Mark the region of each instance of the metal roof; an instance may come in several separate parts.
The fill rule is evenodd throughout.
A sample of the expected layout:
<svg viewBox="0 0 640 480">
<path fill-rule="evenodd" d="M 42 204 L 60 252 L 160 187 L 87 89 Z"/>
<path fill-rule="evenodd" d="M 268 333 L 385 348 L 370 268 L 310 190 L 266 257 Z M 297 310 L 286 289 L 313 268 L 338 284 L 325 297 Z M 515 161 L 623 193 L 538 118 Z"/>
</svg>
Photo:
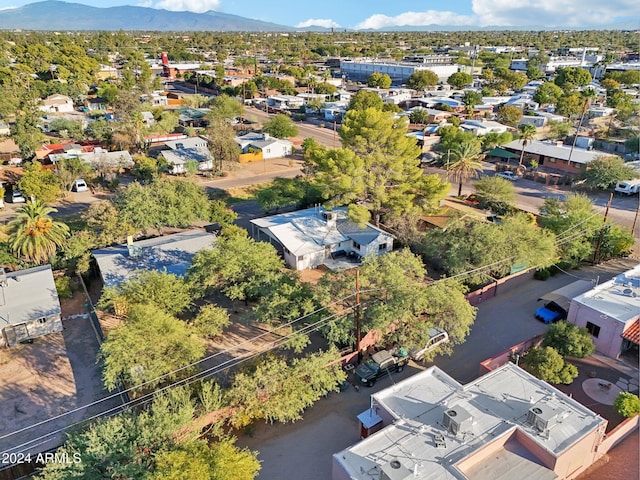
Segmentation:
<svg viewBox="0 0 640 480">
<path fill-rule="evenodd" d="M 524 148 L 525 153 L 540 155 L 550 158 L 565 160 L 569 160 L 569 155 L 571 163 L 586 164 L 592 161 L 599 156 L 610 156 L 610 153 L 574 148 L 572 152 L 570 147 L 563 146 L 559 146 L 554 143 L 550 143 L 539 141 L 530 141 Z M 515 140 L 503 146 L 503 148 L 512 149 L 517 151 L 521 151 L 523 147 L 521 140 Z"/>
<path fill-rule="evenodd" d="M 191 148 L 183 148 L 176 150 L 165 150 L 160 153 L 165 159 L 169 163 L 173 165 L 182 165 L 189 161 L 194 160 L 200 163 L 214 160 L 208 149 L 204 147 L 193 147 Z"/>
<path fill-rule="evenodd" d="M 569 306 L 573 298 L 581 294 L 586 292 L 592 288 L 594 284 L 590 281 L 584 280 L 579 280 L 542 296 L 540 299 L 549 302 L 553 301 L 567 312 L 569 311 Z"/>
<path fill-rule="evenodd" d="M 190 230 L 174 234 L 135 242 L 131 247 L 125 244 L 91 251 L 98 264 L 105 286 L 114 286 L 126 281 L 135 276 L 141 271 L 151 270 L 164 271 L 180 276 L 184 275 L 191 262 L 193 255 L 200 250 L 212 247 L 216 237 L 212 234 L 198 230 Z"/>
<path fill-rule="evenodd" d="M 0 279 L 0 328 L 9 325 L 17 325 L 45 317 L 62 313 L 52 271 L 50 265 L 44 265 L 14 272 L 6 272 L 6 279 Z"/>
</svg>

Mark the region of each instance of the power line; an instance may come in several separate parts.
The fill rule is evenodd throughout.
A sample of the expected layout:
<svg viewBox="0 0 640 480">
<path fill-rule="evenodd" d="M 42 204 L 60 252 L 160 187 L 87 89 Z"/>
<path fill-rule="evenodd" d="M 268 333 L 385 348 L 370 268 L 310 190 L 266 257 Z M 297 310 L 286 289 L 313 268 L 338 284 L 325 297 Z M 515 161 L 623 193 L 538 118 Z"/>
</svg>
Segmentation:
<svg viewBox="0 0 640 480">
<path fill-rule="evenodd" d="M 124 393 L 130 392 L 216 357 L 223 354 L 228 353 L 280 329 L 288 327 L 308 317 L 355 296 L 355 293 L 343 297 L 335 301 L 277 327 L 273 330 L 250 338 L 241 343 L 169 372 L 140 384 L 131 387 L 98 400 L 47 419 L 0 436 L 0 439 L 4 439 L 50 422 L 120 396 Z M 178 386 L 187 385 L 230 368 L 278 347 L 281 343 L 274 342 L 274 346 L 250 356 L 239 359 L 232 359 L 161 388 L 89 418 L 58 430 L 44 436 L 50 436 L 113 411 L 127 409 L 131 406 L 147 402 L 156 394 Z M 516 257 L 514 256 L 458 274 L 431 282 L 415 281 L 403 285 L 382 287 L 373 289 L 359 290 L 359 293 L 368 293 L 378 291 L 396 289 L 422 285 L 429 286 L 437 283 L 478 273 L 504 263 L 513 261 Z M 323 325 L 311 328 L 321 322 L 326 324 L 338 315 L 334 314 L 327 318 L 286 335 L 281 339 L 287 339 L 306 330 L 314 331 Z M 588 232 L 588 229 L 583 229 L 557 241 L 558 245 L 564 244 L 571 240 Z M 575 225 L 557 235 L 559 236 L 573 229 Z M 597 213 L 582 221 L 578 225 L 598 214 Z M 355 306 L 347 307 L 347 310 L 353 310 Z M 9 449 L 12 450 L 22 447 L 20 446 Z"/>
</svg>

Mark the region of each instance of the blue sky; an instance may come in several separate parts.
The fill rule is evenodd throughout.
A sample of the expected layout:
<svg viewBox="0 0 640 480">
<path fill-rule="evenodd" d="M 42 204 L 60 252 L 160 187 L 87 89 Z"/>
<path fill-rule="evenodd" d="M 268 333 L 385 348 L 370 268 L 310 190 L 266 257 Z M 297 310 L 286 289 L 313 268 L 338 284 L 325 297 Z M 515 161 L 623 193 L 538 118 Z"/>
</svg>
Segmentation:
<svg viewBox="0 0 640 480">
<path fill-rule="evenodd" d="M 363 28 L 377 28 L 401 25 L 416 26 L 433 24 L 467 26 L 538 26 L 542 25 L 551 26 L 584 27 L 610 24 L 640 16 L 638 0 L 431 0 L 416 0 L 411 2 L 403 0 L 156 0 L 84 0 L 71 2 L 101 7 L 129 4 L 171 10 L 200 12 L 215 10 L 285 25 L 302 27 L 314 24 L 328 27 Z M 0 0 L 0 8 L 17 7 L 35 0 Z"/>
</svg>

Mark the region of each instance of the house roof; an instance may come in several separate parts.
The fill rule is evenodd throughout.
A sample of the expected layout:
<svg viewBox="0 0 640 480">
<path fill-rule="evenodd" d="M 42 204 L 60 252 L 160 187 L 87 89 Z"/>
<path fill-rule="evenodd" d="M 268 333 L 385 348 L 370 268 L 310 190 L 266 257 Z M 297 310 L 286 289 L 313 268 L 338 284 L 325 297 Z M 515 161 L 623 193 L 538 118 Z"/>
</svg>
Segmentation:
<svg viewBox="0 0 640 480">
<path fill-rule="evenodd" d="M 61 313 L 60 304 L 50 264 L 13 272 L 6 272 L 6 282 L 0 280 L 0 303 L 0 329 L 8 325 L 17 325 Z"/>
<path fill-rule="evenodd" d="M 88 163 L 94 168 L 101 166 L 112 168 L 131 168 L 134 164 L 133 160 L 129 152 L 125 150 L 109 152 L 97 147 L 91 152 L 70 155 L 62 153 L 60 154 L 49 154 L 48 157 L 54 163 L 63 159 L 72 157 L 76 157 Z"/>
<path fill-rule="evenodd" d="M 206 140 L 200 137 L 188 137 L 186 138 L 166 141 L 164 144 L 173 150 L 185 149 L 190 148 L 201 146 L 207 143 Z"/>
<path fill-rule="evenodd" d="M 596 311 L 602 315 L 616 320 L 626 325 L 630 322 L 640 317 L 640 264 L 636 267 L 615 277 L 607 282 L 605 282 L 574 298 L 573 302 L 583 305 Z"/>
<path fill-rule="evenodd" d="M 528 143 L 524 148 L 525 153 L 540 155 L 551 158 L 568 161 L 571 154 L 570 161 L 579 164 L 585 164 L 589 163 L 599 156 L 608 154 L 604 152 L 594 151 L 576 148 L 571 153 L 571 148 L 563 146 L 559 146 L 554 143 L 549 143 L 535 140 Z M 521 140 L 515 140 L 503 146 L 503 148 L 521 151 L 523 147 Z"/>
<path fill-rule="evenodd" d="M 629 327 L 627 327 L 624 331 L 622 335 L 623 338 L 632 342 L 636 344 L 640 344 L 640 319 L 636 319 Z"/>
<path fill-rule="evenodd" d="M 359 227 L 346 219 L 347 207 L 339 207 L 332 210 L 337 216 L 335 225 L 329 224 L 322 215 L 328 211 L 322 207 L 311 208 L 253 220 L 250 223 L 266 230 L 286 248 L 296 256 L 323 250 L 325 246 L 335 245 L 343 241 L 352 240 L 362 245 L 367 245 L 381 235 L 393 238 L 390 234 L 369 224 L 364 227 Z"/>
<path fill-rule="evenodd" d="M 582 280 L 577 281 L 553 291 L 540 297 L 540 299 L 549 302 L 553 301 L 567 312 L 569 311 L 569 307 L 572 299 L 577 296 L 589 290 L 593 287 L 592 281 Z"/>
<path fill-rule="evenodd" d="M 518 155 L 514 153 L 510 152 L 499 147 L 496 147 L 486 153 L 486 157 L 487 156 L 510 159 L 518 158 Z"/>
<path fill-rule="evenodd" d="M 334 455 L 334 460 L 344 468 L 350 478 L 360 480 L 379 478 L 430 480 L 471 478 L 480 479 L 533 478 L 544 480 L 557 478 L 554 472 L 535 461 L 536 456 L 531 450 L 532 444 L 555 457 L 561 454 L 595 430 L 604 426 L 606 421 L 570 397 L 511 363 L 506 364 L 463 386 L 435 366 L 414 375 L 384 390 L 372 395 L 371 407 L 375 412 L 382 408 L 395 419 L 394 423 Z M 492 441 L 507 443 L 487 454 L 481 450 Z M 456 435 L 443 425 L 449 420 L 460 425 L 460 433 Z M 387 473 L 391 467 L 401 475 L 382 477 L 381 471 Z M 438 435 L 442 441 L 438 447 Z"/>
<path fill-rule="evenodd" d="M 214 160 L 208 149 L 203 147 L 194 147 L 192 148 L 184 148 L 177 150 L 165 150 L 160 153 L 165 159 L 169 163 L 173 165 L 182 165 L 189 161 L 194 160 L 200 163 Z"/>
<path fill-rule="evenodd" d="M 215 235 L 198 230 L 190 230 L 174 234 L 135 242 L 131 247 L 125 244 L 91 251 L 98 264 L 105 286 L 112 286 L 117 285 L 134 277 L 141 271 L 151 270 L 166 271 L 180 276 L 184 275 L 191 262 L 193 255 L 200 250 L 211 247 L 216 239 Z"/>
</svg>

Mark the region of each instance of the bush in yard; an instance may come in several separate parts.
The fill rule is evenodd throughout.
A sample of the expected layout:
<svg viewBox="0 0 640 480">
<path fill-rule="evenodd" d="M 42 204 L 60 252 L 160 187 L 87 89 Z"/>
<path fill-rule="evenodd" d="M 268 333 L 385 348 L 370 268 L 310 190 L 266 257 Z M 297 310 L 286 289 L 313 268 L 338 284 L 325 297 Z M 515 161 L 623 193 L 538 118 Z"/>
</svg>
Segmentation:
<svg viewBox="0 0 640 480">
<path fill-rule="evenodd" d="M 616 398 L 614 402 L 614 406 L 617 412 L 624 417 L 629 418 L 634 416 L 640 414 L 640 398 L 636 395 L 629 392 L 621 392 Z"/>
<path fill-rule="evenodd" d="M 66 276 L 62 276 L 57 278 L 54 280 L 56 289 L 60 298 L 72 298 L 73 294 L 73 291 L 70 278 Z"/>
</svg>

